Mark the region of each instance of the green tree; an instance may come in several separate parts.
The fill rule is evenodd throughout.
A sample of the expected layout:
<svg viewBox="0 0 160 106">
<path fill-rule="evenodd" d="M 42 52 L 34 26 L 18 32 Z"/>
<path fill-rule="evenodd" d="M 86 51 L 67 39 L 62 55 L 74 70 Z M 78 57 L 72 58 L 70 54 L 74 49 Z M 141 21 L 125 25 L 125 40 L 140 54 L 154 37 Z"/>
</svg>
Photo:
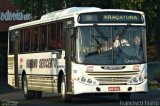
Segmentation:
<svg viewBox="0 0 160 106">
<path fill-rule="evenodd" d="M 33 20 L 38 19 L 44 14 L 49 12 L 57 10 L 62 9 L 64 4 L 64 0 L 11 0 L 13 3 L 14 4 L 21 8 L 22 12 L 27 13 L 31 13 L 33 17 Z"/>
<path fill-rule="evenodd" d="M 117 0 L 11 0 L 15 5 L 19 6 L 24 13 L 28 12 L 32 14 L 33 16 L 33 20 L 35 19 L 39 19 L 40 17 L 41 16 L 46 13 L 62 9 L 72 7 L 76 7 L 74 6 L 80 7 L 84 6 L 93 7 L 110 8 L 113 8 L 114 2 Z"/>
<path fill-rule="evenodd" d="M 85 6 L 89 7 L 93 7 L 108 8 L 112 8 L 114 3 L 114 1 L 117 1 L 115 0 L 65 0 L 65 1 L 67 5 L 67 7 L 79 6 L 82 7 L 82 6 L 87 7 Z"/>
</svg>

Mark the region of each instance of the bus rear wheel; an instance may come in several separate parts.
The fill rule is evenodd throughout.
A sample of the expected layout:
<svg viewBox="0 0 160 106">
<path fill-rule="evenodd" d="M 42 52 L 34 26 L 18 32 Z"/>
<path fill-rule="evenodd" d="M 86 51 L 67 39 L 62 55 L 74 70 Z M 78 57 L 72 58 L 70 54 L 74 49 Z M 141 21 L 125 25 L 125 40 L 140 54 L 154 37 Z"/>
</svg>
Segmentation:
<svg viewBox="0 0 160 106">
<path fill-rule="evenodd" d="M 66 88 L 65 77 L 63 75 L 61 82 L 62 80 L 61 84 L 61 88 L 60 88 L 61 90 L 62 102 L 68 103 L 66 102 L 72 102 L 72 95 L 67 94 L 66 90 L 67 92 Z"/>
<path fill-rule="evenodd" d="M 42 91 L 38 91 L 28 90 L 28 86 L 27 79 L 26 75 L 23 75 L 22 78 L 22 88 L 25 99 L 32 99 L 41 98 L 42 96 Z"/>
</svg>

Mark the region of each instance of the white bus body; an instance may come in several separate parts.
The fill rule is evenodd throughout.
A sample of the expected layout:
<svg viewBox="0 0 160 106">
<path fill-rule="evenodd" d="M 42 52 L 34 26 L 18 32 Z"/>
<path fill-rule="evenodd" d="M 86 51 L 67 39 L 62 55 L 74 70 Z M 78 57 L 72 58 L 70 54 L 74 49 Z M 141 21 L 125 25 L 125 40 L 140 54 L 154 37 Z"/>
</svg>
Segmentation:
<svg viewBox="0 0 160 106">
<path fill-rule="evenodd" d="M 146 53 L 146 49 L 145 26 L 146 26 L 144 14 L 143 12 L 127 10 L 111 9 L 105 9 L 86 7 L 75 7 L 71 8 L 58 11 L 54 12 L 44 15 L 40 20 L 29 22 L 22 24 L 9 27 L 8 66 L 8 81 L 9 85 L 23 89 L 24 95 L 28 98 L 33 98 L 30 96 L 38 97 L 42 97 L 34 95 L 41 95 L 41 92 L 41 91 L 57 93 L 61 93 L 64 100 L 68 100 L 69 95 L 88 94 L 96 93 L 97 94 L 112 93 L 116 93 L 120 95 L 120 99 L 128 99 L 131 93 L 136 92 L 147 92 L 148 89 L 147 84 L 147 72 Z M 70 32 L 71 39 L 68 41 L 66 36 L 65 42 L 66 40 L 65 49 L 60 50 L 56 49 L 55 50 L 45 49 L 41 51 L 23 52 L 18 54 L 17 60 L 18 78 L 18 85 L 16 86 L 15 77 L 16 57 L 13 55 L 16 55 L 15 51 L 11 53 L 11 47 L 10 42 L 12 33 L 18 30 L 27 28 L 33 26 L 43 25 L 47 24 L 47 36 L 49 35 L 49 28 L 48 24 L 61 21 L 62 21 L 68 25 L 72 24 L 71 29 L 75 28 L 76 31 L 71 30 Z M 97 56 L 104 53 L 104 50 L 100 49 L 100 53 L 95 55 L 89 55 L 89 52 L 95 50 L 91 48 L 94 44 L 88 49 L 82 47 L 85 40 L 83 35 L 83 30 L 90 38 L 95 43 L 97 43 L 97 38 L 100 42 L 106 40 L 113 42 L 115 40 L 107 40 L 113 37 L 118 33 L 120 33 L 123 39 L 123 32 L 126 33 L 125 37 L 132 41 L 132 36 L 135 36 L 137 34 L 141 34 L 138 40 L 141 39 L 143 43 L 143 51 L 144 53 L 142 57 L 145 58 L 144 61 L 133 59 L 131 58 L 137 58 L 132 56 L 128 57 L 125 57 L 124 63 L 116 63 L 116 48 L 113 49 L 113 44 L 106 52 L 110 50 L 110 55 L 106 59 L 102 54 L 100 58 L 105 58 L 99 60 Z M 87 22 L 92 18 L 88 15 L 88 20 L 83 20 L 80 14 L 91 13 L 95 12 L 98 14 L 104 12 L 113 12 L 119 13 L 119 12 L 140 14 L 141 16 L 139 20 L 144 21 L 139 23 L 137 22 L 125 22 L 122 18 L 125 18 L 129 16 L 123 17 L 113 16 L 109 19 L 117 18 L 118 21 L 121 17 L 123 22 L 99 22 Z M 100 33 L 106 32 L 101 30 L 106 29 L 112 36 L 105 38 L 104 39 Z M 66 44 L 70 44 L 69 42 L 75 43 L 73 44 L 77 46 L 66 46 Z M 65 50 L 70 50 L 75 52 L 70 52 L 68 55 Z M 87 53 L 87 55 L 81 52 L 81 49 Z M 69 33 L 67 31 L 62 33 L 65 35 Z M 93 23 L 97 23 L 95 27 L 93 27 Z M 40 44 L 40 42 L 37 38 L 37 44 Z M 21 37 L 24 32 L 17 36 Z M 91 30 L 94 32 L 88 32 L 86 30 Z M 63 23 L 63 30 L 66 27 Z M 128 26 L 125 31 L 124 26 Z M 72 38 L 76 33 L 76 37 L 72 39 Z M 47 37 L 47 42 L 51 38 Z M 14 46 L 21 48 L 21 43 L 19 46 Z M 89 45 L 86 43 L 90 41 L 86 41 L 85 45 Z M 69 62 L 70 67 L 67 66 L 68 62 Z M 130 49 L 129 49 L 128 53 L 132 55 L 133 54 L 129 53 Z M 25 74 L 26 79 L 23 78 Z M 90 33 L 94 34 L 90 36 Z M 25 46 L 24 44 L 22 52 Z M 15 36 L 17 34 L 12 34 Z M 30 39 L 32 42 L 32 37 Z M 100 28 L 100 32 L 98 31 Z M 90 59 L 93 57 L 94 59 Z M 39 91 L 40 93 L 36 93 Z M 95 28 L 98 27 L 98 29 Z M 70 71 L 67 70 L 70 69 Z"/>
</svg>

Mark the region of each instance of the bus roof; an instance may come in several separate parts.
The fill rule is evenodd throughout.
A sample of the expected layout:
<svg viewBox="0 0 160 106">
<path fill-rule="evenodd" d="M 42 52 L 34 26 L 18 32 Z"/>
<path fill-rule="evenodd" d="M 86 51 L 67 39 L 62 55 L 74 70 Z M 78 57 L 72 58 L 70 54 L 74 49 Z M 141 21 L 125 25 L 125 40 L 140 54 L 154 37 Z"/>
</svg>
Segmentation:
<svg viewBox="0 0 160 106">
<path fill-rule="evenodd" d="M 13 30 L 16 29 L 30 26 L 35 25 L 41 24 L 49 22 L 63 19 L 70 18 L 74 17 L 74 14 L 77 13 L 77 14 L 80 13 L 91 12 L 95 12 L 110 11 L 116 11 L 131 12 L 138 13 L 142 14 L 144 12 L 130 10 L 116 9 L 103 9 L 95 7 L 73 7 L 65 9 L 57 11 L 56 11 L 49 13 L 46 14 L 42 16 L 40 20 L 37 20 L 24 23 L 16 25 L 9 27 L 9 30 Z"/>
<path fill-rule="evenodd" d="M 74 13 L 77 13 L 87 11 L 95 11 L 102 10 L 100 8 L 92 7 L 72 7 L 70 8 L 65 9 L 57 11 L 56 11 L 49 13 L 46 14 L 41 17 L 41 19 L 42 19 L 57 18 L 58 20 L 61 19 L 72 17 L 73 17 Z"/>
</svg>

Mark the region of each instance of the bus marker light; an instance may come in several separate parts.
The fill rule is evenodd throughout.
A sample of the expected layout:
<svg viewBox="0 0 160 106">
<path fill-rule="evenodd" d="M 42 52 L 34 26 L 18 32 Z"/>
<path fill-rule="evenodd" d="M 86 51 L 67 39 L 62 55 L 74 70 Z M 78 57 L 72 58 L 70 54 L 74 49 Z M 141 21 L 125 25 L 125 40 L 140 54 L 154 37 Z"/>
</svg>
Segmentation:
<svg viewBox="0 0 160 106">
<path fill-rule="evenodd" d="M 140 69 L 139 70 L 140 66 L 140 65 L 134 65 L 133 68 L 133 70 L 135 70 L 139 71 Z"/>
<path fill-rule="evenodd" d="M 93 70 L 93 66 L 87 66 L 87 68 L 86 72 L 92 72 Z"/>
</svg>

